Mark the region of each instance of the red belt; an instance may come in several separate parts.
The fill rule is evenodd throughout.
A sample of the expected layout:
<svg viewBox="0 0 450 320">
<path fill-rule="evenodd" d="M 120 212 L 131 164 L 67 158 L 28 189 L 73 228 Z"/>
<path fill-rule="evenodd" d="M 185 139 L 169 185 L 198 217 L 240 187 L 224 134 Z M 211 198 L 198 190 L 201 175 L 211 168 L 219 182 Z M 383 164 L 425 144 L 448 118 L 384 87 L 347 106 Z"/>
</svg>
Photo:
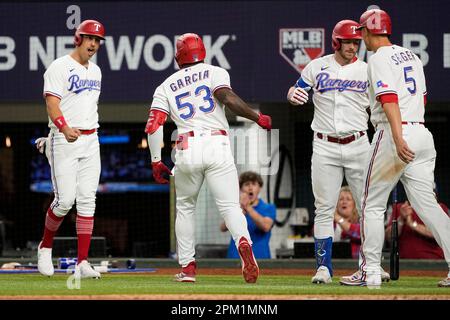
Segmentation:
<svg viewBox="0 0 450 320">
<path fill-rule="evenodd" d="M 328 140 L 327 141 L 340 144 L 347 144 L 355 140 L 360 137 L 364 136 L 365 134 L 365 132 L 363 131 L 359 131 L 359 136 L 358 138 L 357 133 L 354 134 L 343 138 L 328 136 L 318 132 L 316 136 L 320 139 Z"/>
<path fill-rule="evenodd" d="M 213 136 L 217 135 L 221 135 L 228 136 L 228 134 L 226 130 L 211 130 L 210 136 L 211 135 Z M 179 137 L 182 136 L 186 136 L 191 137 L 195 136 L 194 131 L 188 131 L 190 132 L 186 132 L 179 135 Z"/>
<path fill-rule="evenodd" d="M 414 124 L 412 125 L 416 124 L 420 124 L 422 125 L 425 123 L 423 122 L 414 122 L 406 121 L 402 121 L 402 124 Z"/>
<path fill-rule="evenodd" d="M 96 129 L 82 130 L 80 129 L 81 134 L 84 135 L 88 135 L 92 134 L 96 132 Z"/>
</svg>

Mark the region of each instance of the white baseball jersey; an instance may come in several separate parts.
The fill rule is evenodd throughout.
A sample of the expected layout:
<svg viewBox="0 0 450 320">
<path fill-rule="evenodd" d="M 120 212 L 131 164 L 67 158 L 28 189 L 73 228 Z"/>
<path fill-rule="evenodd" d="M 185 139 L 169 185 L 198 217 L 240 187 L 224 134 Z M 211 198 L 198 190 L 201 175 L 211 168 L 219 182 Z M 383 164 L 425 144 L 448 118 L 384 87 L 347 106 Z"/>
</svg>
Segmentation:
<svg viewBox="0 0 450 320">
<path fill-rule="evenodd" d="M 53 61 L 44 74 L 44 96 L 48 95 L 52 95 L 61 99 L 60 108 L 67 123 L 71 127 L 82 129 L 93 129 L 99 127 L 98 120 L 98 100 L 100 95 L 102 74 L 100 68 L 94 63 L 90 61 L 87 68 L 80 64 L 68 54 Z M 55 129 L 57 128 L 49 118 L 49 127 Z"/>
<path fill-rule="evenodd" d="M 400 180 L 406 192 L 409 201 L 420 218 L 431 231 L 438 244 L 442 247 L 447 264 L 450 269 L 450 220 L 436 200 L 433 190 L 436 153 L 432 133 L 423 125 L 424 117 L 424 100 L 423 96 L 426 92 L 425 80 L 422 63 L 419 58 L 408 49 L 394 45 L 380 47 L 370 59 L 368 68 L 370 87 L 369 93 L 371 102 L 371 119 L 376 128 L 365 170 L 364 190 L 362 194 L 362 205 L 361 262 L 362 280 L 367 280 L 367 284 L 377 285 L 381 284 L 380 267 L 385 234 L 384 223 L 384 216 L 390 193 Z M 381 94 L 397 94 L 402 120 L 402 137 L 410 149 L 415 152 L 414 160 L 408 163 L 403 162 L 398 156 L 390 125 L 380 103 L 376 100 Z"/>
<path fill-rule="evenodd" d="M 224 87 L 231 88 L 229 74 L 225 69 L 204 63 L 201 63 L 182 69 L 167 78 L 155 91 L 151 108 L 162 111 L 169 114 L 177 126 L 180 134 L 195 129 L 213 130 L 218 129 L 228 129 L 229 127 L 226 117 L 224 107 L 214 96 L 214 92 L 218 89 Z"/>
<path fill-rule="evenodd" d="M 426 87 L 422 61 L 415 54 L 408 49 L 395 45 L 381 47 L 370 57 L 368 65 L 368 71 L 370 87 L 371 120 L 374 126 L 381 122 L 388 122 L 387 118 L 382 108 L 381 104 L 377 99 L 380 95 L 392 93 L 397 94 L 402 120 L 410 122 L 424 122 L 424 99 L 423 97 L 426 93 Z"/>
<path fill-rule="evenodd" d="M 368 115 L 366 110 L 369 106 L 367 90 L 368 86 L 367 75 L 367 64 L 357 59 L 352 63 L 342 66 L 335 60 L 334 53 L 312 61 L 306 66 L 297 82 L 296 86 L 313 88 L 314 117 L 311 126 L 312 130 L 325 134 L 335 136 L 347 136 L 355 132 L 367 130 Z"/>
<path fill-rule="evenodd" d="M 236 168 L 230 145 L 229 136 L 222 134 L 217 135 L 209 134 L 214 130 L 228 130 L 229 126 L 225 114 L 224 106 L 214 98 L 214 92 L 220 88 L 230 88 L 230 78 L 228 72 L 222 68 L 203 63 L 199 63 L 189 67 L 179 70 L 165 80 L 155 91 L 151 108 L 169 114 L 176 125 L 180 134 L 191 131 L 201 130 L 204 134 L 196 134 L 187 138 L 183 148 L 176 148 L 174 169 L 176 196 L 176 213 L 175 228 L 177 240 L 177 252 L 180 265 L 185 266 L 195 260 L 195 208 L 201 186 L 205 182 L 215 199 L 218 210 L 225 222 L 237 245 L 242 236 L 251 242 L 246 220 L 239 203 L 239 182 Z"/>
</svg>

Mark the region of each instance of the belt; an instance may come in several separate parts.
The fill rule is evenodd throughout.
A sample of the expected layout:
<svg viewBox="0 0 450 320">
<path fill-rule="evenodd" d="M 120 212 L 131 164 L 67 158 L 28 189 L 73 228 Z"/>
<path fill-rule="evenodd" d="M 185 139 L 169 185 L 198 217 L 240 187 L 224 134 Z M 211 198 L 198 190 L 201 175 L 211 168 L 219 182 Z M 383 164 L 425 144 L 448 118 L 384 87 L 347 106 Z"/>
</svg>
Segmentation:
<svg viewBox="0 0 450 320">
<path fill-rule="evenodd" d="M 326 135 L 318 132 L 316 136 L 320 139 L 326 140 L 330 142 L 341 144 L 347 144 L 365 135 L 365 133 L 364 131 L 360 131 L 358 132 L 353 134 L 349 136 L 341 138 L 339 137 L 335 137 Z"/>
<path fill-rule="evenodd" d="M 414 122 L 406 121 L 402 121 L 402 124 L 409 124 L 418 125 L 422 125 L 425 123 L 423 122 Z"/>
<path fill-rule="evenodd" d="M 211 130 L 210 134 L 211 136 L 220 135 L 228 136 L 228 134 L 226 130 Z M 186 136 L 191 137 L 195 136 L 195 135 L 194 131 L 190 131 L 181 134 L 178 136 Z M 202 136 L 202 134 L 199 135 Z"/>
<path fill-rule="evenodd" d="M 92 129 L 84 130 L 80 129 L 81 134 L 84 135 L 88 135 L 92 134 L 96 132 L 96 129 Z"/>
</svg>

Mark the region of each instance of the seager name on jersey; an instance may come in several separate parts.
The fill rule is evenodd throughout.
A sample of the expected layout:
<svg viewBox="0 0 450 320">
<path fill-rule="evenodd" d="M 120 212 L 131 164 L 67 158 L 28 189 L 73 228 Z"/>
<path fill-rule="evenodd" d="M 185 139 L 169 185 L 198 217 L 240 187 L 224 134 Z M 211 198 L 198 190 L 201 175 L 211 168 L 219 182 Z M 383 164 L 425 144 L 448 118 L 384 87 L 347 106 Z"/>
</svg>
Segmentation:
<svg viewBox="0 0 450 320">
<path fill-rule="evenodd" d="M 68 91 L 72 91 L 73 93 L 77 94 L 85 90 L 90 90 L 88 91 L 95 90 L 100 91 L 101 87 L 101 82 L 100 80 L 80 79 L 79 75 L 74 74 L 68 78 L 69 86 Z"/>
<path fill-rule="evenodd" d="M 416 59 L 414 55 L 414 54 L 410 53 L 412 52 L 408 50 L 398 53 L 394 53 L 391 57 L 395 64 L 396 65 L 402 64 L 402 63 L 410 61 L 415 61 Z"/>
<path fill-rule="evenodd" d="M 367 90 L 368 86 L 368 81 L 352 80 L 332 79 L 328 73 L 322 72 L 317 75 L 316 78 L 317 81 L 316 90 L 322 93 L 327 91 L 336 90 L 340 92 L 346 91 L 350 91 L 363 93 Z"/>
<path fill-rule="evenodd" d="M 174 82 L 170 83 L 170 87 L 173 92 L 176 92 L 177 90 L 185 87 L 195 83 L 201 80 L 209 78 L 209 70 L 205 70 L 197 73 L 189 74 L 191 75 L 186 75 L 185 77 L 178 79 Z"/>
</svg>

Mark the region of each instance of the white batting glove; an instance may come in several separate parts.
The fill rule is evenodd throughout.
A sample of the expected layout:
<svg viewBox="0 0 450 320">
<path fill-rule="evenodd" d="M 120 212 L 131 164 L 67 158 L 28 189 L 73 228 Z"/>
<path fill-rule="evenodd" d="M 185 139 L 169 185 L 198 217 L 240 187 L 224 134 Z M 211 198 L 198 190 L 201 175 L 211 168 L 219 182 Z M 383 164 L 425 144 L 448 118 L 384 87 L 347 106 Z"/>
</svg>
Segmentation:
<svg viewBox="0 0 450 320">
<path fill-rule="evenodd" d="M 41 137 L 35 140 L 35 145 L 39 152 L 42 154 L 44 153 L 45 147 L 47 141 L 47 137 Z"/>
<path fill-rule="evenodd" d="M 293 89 L 292 88 L 289 90 L 287 98 L 290 104 L 291 103 L 293 105 L 298 106 L 296 105 L 301 105 L 305 104 L 308 100 L 309 97 L 307 91 L 306 91 L 302 88 L 298 87 Z"/>
</svg>

